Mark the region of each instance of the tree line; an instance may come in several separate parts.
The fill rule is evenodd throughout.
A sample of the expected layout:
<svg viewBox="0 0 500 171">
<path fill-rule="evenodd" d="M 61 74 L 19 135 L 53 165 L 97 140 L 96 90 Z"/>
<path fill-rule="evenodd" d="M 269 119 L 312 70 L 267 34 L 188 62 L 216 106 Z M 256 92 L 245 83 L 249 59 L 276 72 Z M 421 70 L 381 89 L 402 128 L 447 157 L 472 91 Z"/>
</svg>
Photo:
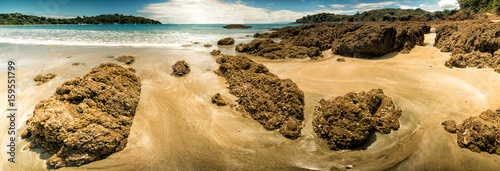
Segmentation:
<svg viewBox="0 0 500 171">
<path fill-rule="evenodd" d="M 297 19 L 295 23 L 309 23 L 332 22 L 345 22 L 343 21 L 352 22 L 377 21 L 422 21 L 439 20 L 443 20 L 447 19 L 451 16 L 458 12 L 460 10 L 446 10 L 442 11 L 430 12 L 423 10 L 419 8 L 415 9 L 404 9 L 387 8 L 383 9 L 379 9 L 367 11 L 360 13 L 359 12 L 353 15 L 339 15 L 331 13 L 323 13 L 312 15 L 305 16 L 299 19 Z"/>
<path fill-rule="evenodd" d="M 40 25 L 47 24 L 163 24 L 156 20 L 149 19 L 142 17 L 132 16 L 128 16 L 121 14 L 110 14 L 88 17 L 85 16 L 81 17 L 79 16 L 75 18 L 61 19 L 42 17 L 35 16 L 29 15 L 25 15 L 18 13 L 11 13 L 7 14 L 0 14 L 0 25 L 31 25 L 42 24 Z"/>
</svg>

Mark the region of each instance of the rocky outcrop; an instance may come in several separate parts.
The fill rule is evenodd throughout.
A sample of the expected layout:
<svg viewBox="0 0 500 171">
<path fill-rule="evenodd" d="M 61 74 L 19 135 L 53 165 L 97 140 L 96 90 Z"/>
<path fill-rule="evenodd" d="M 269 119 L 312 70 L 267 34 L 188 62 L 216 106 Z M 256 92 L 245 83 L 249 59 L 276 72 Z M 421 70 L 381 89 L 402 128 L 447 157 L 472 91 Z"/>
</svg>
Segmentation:
<svg viewBox="0 0 500 171">
<path fill-rule="evenodd" d="M 216 43 L 219 45 L 233 45 L 235 43 L 235 39 L 230 37 L 226 37 L 228 38 L 221 39 Z"/>
<path fill-rule="evenodd" d="M 220 94 L 221 93 L 217 93 L 216 95 L 211 98 L 212 103 L 217 105 L 218 106 L 224 106 L 228 104 L 222 97 Z"/>
<path fill-rule="evenodd" d="M 267 40 L 255 40 L 247 44 L 241 44 L 237 46 L 236 50 L 242 52 L 271 59 L 295 58 L 322 57 L 321 51 L 331 49 L 336 54 L 341 54 L 346 56 L 363 57 L 370 58 L 368 57 L 379 56 L 392 52 L 399 51 L 406 53 L 416 45 L 424 45 L 424 34 L 430 32 L 430 27 L 420 22 L 397 22 L 393 23 L 377 22 L 366 22 L 361 24 L 343 23 L 323 23 L 276 29 L 273 33 L 255 34 L 254 37 L 259 38 L 279 38 L 283 40 L 278 43 L 270 42 Z M 299 55 L 287 55 L 294 52 L 301 54 Z"/>
<path fill-rule="evenodd" d="M 221 50 L 215 50 L 215 49 L 211 52 L 209 53 L 214 56 L 218 56 L 222 53 Z"/>
<path fill-rule="evenodd" d="M 302 129 L 302 123 L 304 119 L 304 93 L 298 87 L 298 86 L 289 79 L 281 79 L 277 76 L 269 72 L 268 68 L 261 64 L 255 62 L 242 55 L 235 56 L 223 55 L 215 60 L 221 66 L 214 72 L 218 75 L 225 78 L 231 94 L 235 95 L 239 99 L 236 101 L 238 104 L 237 109 L 260 123 L 268 130 L 274 130 L 278 129 L 281 134 L 286 138 L 295 139 L 299 137 Z"/>
<path fill-rule="evenodd" d="M 332 53 L 358 58 L 370 58 L 384 55 L 393 52 L 399 51 L 402 53 L 409 53 L 409 51 L 417 45 L 424 46 L 424 34 L 430 32 L 430 27 L 426 25 L 422 24 L 407 22 L 402 22 L 387 24 L 368 22 L 370 23 L 365 23 L 355 31 L 346 33 L 342 37 L 335 40 L 332 45 Z"/>
<path fill-rule="evenodd" d="M 454 120 L 450 120 L 442 122 L 442 124 L 444 128 L 447 132 L 454 133 L 456 133 L 457 130 L 456 123 Z"/>
<path fill-rule="evenodd" d="M 47 82 L 56 77 L 56 75 L 52 73 L 47 73 L 49 74 L 43 74 L 37 75 L 33 80 L 38 84 L 36 85 L 41 85 Z"/>
<path fill-rule="evenodd" d="M 445 52 L 453 52 L 452 57 L 444 64 L 451 68 L 452 67 L 464 68 L 467 67 L 490 68 L 497 69 L 500 65 L 500 23 L 496 23 L 479 21 L 467 21 L 463 22 L 459 22 L 444 24 L 436 29 L 436 38 L 434 46 Z"/>
<path fill-rule="evenodd" d="M 123 62 L 128 65 L 129 65 L 135 62 L 135 57 L 131 56 L 119 56 L 117 59 L 118 61 Z"/>
<path fill-rule="evenodd" d="M 444 128 L 449 132 L 453 133 L 453 131 L 449 131 L 449 127 L 456 127 L 457 139 L 458 145 L 462 148 L 467 148 L 475 152 L 479 152 L 483 151 L 492 154 L 496 154 L 500 155 L 500 129 L 498 126 L 500 123 L 500 108 L 495 111 L 491 110 L 484 111 L 478 116 L 474 116 L 467 119 L 457 126 L 451 125 L 455 122 L 447 121 L 450 124 Z"/>
<path fill-rule="evenodd" d="M 179 61 L 177 61 L 172 67 L 173 70 L 172 75 L 176 76 L 177 77 L 182 77 L 187 74 L 191 71 L 189 66 L 188 63 L 183 60 Z"/>
<path fill-rule="evenodd" d="M 253 40 L 252 42 L 245 44 L 240 44 L 236 46 L 236 51 L 266 58 L 271 59 L 279 59 L 294 58 L 305 59 L 307 58 L 321 56 L 320 48 L 314 47 L 309 48 L 302 46 L 284 46 L 279 43 L 275 43 L 273 40 L 267 39 L 265 40 Z"/>
<path fill-rule="evenodd" d="M 237 24 L 230 24 L 232 25 L 227 25 L 222 28 L 231 29 L 248 29 L 253 27 L 244 25 Z"/>
<path fill-rule="evenodd" d="M 399 128 L 399 118 L 401 114 L 401 110 L 395 107 L 391 98 L 384 95 L 382 89 L 375 89 L 365 93 L 366 92 L 356 93 L 352 92 L 343 96 L 339 96 L 331 100 L 320 99 L 320 105 L 315 107 L 313 126 L 314 132 L 321 138 L 327 140 L 331 150 L 352 149 L 362 145 L 371 133 L 376 132 L 387 134 Z"/>
<path fill-rule="evenodd" d="M 462 10 L 457 13 L 449 17 L 450 20 L 459 21 L 467 20 L 471 18 L 471 16 L 467 13 Z"/>
<path fill-rule="evenodd" d="M 82 77 L 77 77 L 63 83 L 50 98 L 40 101 L 35 107 L 33 114 L 26 122 L 26 129 L 22 134 L 22 138 L 29 138 L 32 142 L 41 146 L 44 150 L 52 155 L 47 161 L 48 166 L 59 167 L 80 165 L 104 158 L 112 153 L 123 150 L 127 144 L 127 140 L 139 100 L 141 89 L 141 83 L 139 78 L 131 71 L 116 64 L 110 63 L 101 64 Z"/>
</svg>

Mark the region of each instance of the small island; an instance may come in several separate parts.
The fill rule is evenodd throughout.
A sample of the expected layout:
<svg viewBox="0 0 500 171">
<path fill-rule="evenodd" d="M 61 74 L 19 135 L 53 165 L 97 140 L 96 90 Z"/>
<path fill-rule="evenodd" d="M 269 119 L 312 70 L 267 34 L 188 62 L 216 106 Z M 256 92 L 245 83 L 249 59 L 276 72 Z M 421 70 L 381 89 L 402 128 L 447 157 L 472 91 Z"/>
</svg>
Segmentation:
<svg viewBox="0 0 500 171">
<path fill-rule="evenodd" d="M 142 17 L 132 16 L 128 16 L 121 14 L 108 14 L 90 17 L 85 16 L 81 17 L 61 19 L 43 17 L 28 15 L 24 15 L 20 13 L 10 13 L 8 14 L 0 14 L 0 25 L 42 25 L 65 24 L 163 24 L 159 21 L 150 19 Z"/>
<path fill-rule="evenodd" d="M 231 25 L 227 25 L 222 28 L 231 29 L 248 29 L 253 27 L 244 25 L 237 24 L 229 24 Z"/>
</svg>

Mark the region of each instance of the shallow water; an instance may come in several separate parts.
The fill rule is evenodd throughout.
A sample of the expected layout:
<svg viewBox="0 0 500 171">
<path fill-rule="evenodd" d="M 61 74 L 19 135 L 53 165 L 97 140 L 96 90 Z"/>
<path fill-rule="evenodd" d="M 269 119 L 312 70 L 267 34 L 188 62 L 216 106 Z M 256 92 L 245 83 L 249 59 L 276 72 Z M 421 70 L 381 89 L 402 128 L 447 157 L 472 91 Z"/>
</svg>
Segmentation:
<svg viewBox="0 0 500 171">
<path fill-rule="evenodd" d="M 225 99 L 236 100 L 225 87 L 224 80 L 213 73 L 217 66 L 214 59 L 208 52 L 219 47 L 205 48 L 199 45 L 183 48 L 37 46 L 4 44 L 0 49 L 0 77 L 6 78 L 6 60 L 13 59 L 17 62 L 18 86 L 18 136 L 25 127 L 24 122 L 30 117 L 36 103 L 52 95 L 57 87 L 70 78 L 84 75 L 93 67 L 105 62 L 117 62 L 107 56 L 132 55 L 138 57 L 133 65 L 142 81 L 142 92 L 127 146 L 124 150 L 113 154 L 104 159 L 78 167 L 67 167 L 58 170 L 344 170 L 348 164 L 356 170 L 497 170 L 500 156 L 483 153 L 476 153 L 457 147 L 456 135 L 445 132 L 440 123 L 445 120 L 454 119 L 460 122 L 487 109 L 497 109 L 500 105 L 500 75 L 489 69 L 449 69 L 444 66 L 444 61 L 450 56 L 432 47 L 417 47 L 408 54 L 391 53 L 379 59 L 369 60 L 346 58 L 346 62 L 335 62 L 338 57 L 325 52 L 327 58 L 318 60 L 288 60 L 274 61 L 252 57 L 256 61 L 262 63 L 281 78 L 291 78 L 305 93 L 305 120 L 301 138 L 294 140 L 285 139 L 276 131 L 267 131 L 258 123 L 227 107 L 221 107 L 211 104 L 210 97 L 220 92 Z M 368 91 L 374 88 L 382 88 L 385 94 L 393 98 L 395 105 L 403 110 L 400 120 L 401 128 L 389 134 L 373 134 L 365 146 L 353 150 L 329 151 L 326 141 L 316 137 L 312 129 L 313 108 L 321 98 L 331 98 L 352 91 Z M 6 126 L 1 126 L 0 131 L 1 143 L 0 170 L 46 170 L 45 160 L 48 155 L 39 151 L 21 151 L 27 142 L 18 138 L 16 152 L 16 164 L 6 163 Z M 171 77 L 171 66 L 178 60 L 186 60 L 191 66 L 192 72 L 183 78 Z M 56 79 L 37 87 L 31 78 L 50 72 L 57 74 Z M 236 54 L 231 46 L 220 47 L 225 54 Z M 7 86 L 3 82 L 0 91 L 1 97 L 5 97 Z M 0 119 L 0 125 L 7 125 L 7 119 Z M 6 104 L 6 98 L 0 98 L 0 104 Z M 85 63 L 78 66 L 71 66 L 73 62 Z M 8 106 L 2 105 L 0 110 L 5 111 Z"/>
</svg>

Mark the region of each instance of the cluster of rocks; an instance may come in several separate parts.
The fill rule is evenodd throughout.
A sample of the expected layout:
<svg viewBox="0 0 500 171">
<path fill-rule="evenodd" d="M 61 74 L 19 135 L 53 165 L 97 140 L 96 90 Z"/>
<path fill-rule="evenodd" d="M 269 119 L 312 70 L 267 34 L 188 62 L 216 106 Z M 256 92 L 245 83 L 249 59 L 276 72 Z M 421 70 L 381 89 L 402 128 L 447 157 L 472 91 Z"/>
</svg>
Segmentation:
<svg viewBox="0 0 500 171">
<path fill-rule="evenodd" d="M 229 24 L 231 25 L 227 25 L 222 28 L 231 29 L 248 29 L 253 27 L 244 25 L 237 24 Z"/>
<path fill-rule="evenodd" d="M 135 57 L 131 56 L 119 56 L 117 59 L 118 61 L 123 62 L 128 65 L 129 65 L 135 62 Z"/>
<path fill-rule="evenodd" d="M 187 74 L 191 71 L 189 66 L 188 63 L 183 60 L 179 60 L 181 61 L 177 61 L 172 67 L 173 70 L 172 75 L 178 77 L 182 77 Z"/>
<path fill-rule="evenodd" d="M 442 123 L 446 131 L 457 134 L 457 141 L 458 145 L 462 148 L 467 148 L 475 152 L 479 152 L 483 151 L 492 154 L 496 154 L 500 155 L 500 109 L 495 110 L 497 111 L 489 110 L 483 112 L 478 116 L 474 116 L 469 118 L 465 120 L 460 124 L 456 125 L 455 121 L 451 120 Z"/>
<path fill-rule="evenodd" d="M 233 45 L 235 43 L 235 39 L 230 37 L 226 37 L 228 38 L 221 39 L 216 43 L 219 45 Z"/>
<path fill-rule="evenodd" d="M 338 150 L 355 148 L 363 144 L 371 133 L 376 132 L 387 134 L 399 128 L 399 118 L 401 114 L 401 110 L 395 107 L 391 98 L 384 95 L 382 89 L 374 89 L 366 93 L 364 92 L 358 93 L 352 92 L 343 96 L 339 96 L 331 100 L 320 99 L 320 105 L 315 107 L 313 123 L 313 130 L 319 137 L 327 140 L 331 150 Z"/>
<path fill-rule="evenodd" d="M 38 84 L 36 85 L 41 85 L 47 82 L 56 77 L 56 74 L 50 73 L 46 74 L 37 75 L 33 80 Z"/>
<path fill-rule="evenodd" d="M 332 53 L 354 57 L 369 58 L 382 55 L 399 50 L 403 53 L 407 53 L 416 45 L 424 45 L 424 34 L 430 32 L 430 27 L 424 23 L 418 22 L 397 22 L 391 23 L 369 22 L 355 24 L 349 23 L 322 23 L 275 29 L 273 33 L 255 34 L 254 37 L 259 38 L 279 38 L 283 40 L 278 43 L 271 40 L 255 40 L 249 43 L 236 45 L 236 51 L 271 59 L 298 58 L 309 58 L 322 57 L 321 51 L 332 49 Z"/>
<path fill-rule="evenodd" d="M 446 66 L 450 67 L 466 68 L 464 67 L 492 68 L 497 70 L 500 74 L 500 23 L 487 22 L 483 21 L 465 21 L 463 22 L 459 22 L 444 24 L 436 29 L 436 38 L 434 46 L 445 52 L 453 52 L 452 56 L 445 64 Z"/>
<path fill-rule="evenodd" d="M 269 72 L 268 68 L 261 64 L 255 62 L 242 55 L 235 56 L 223 55 L 215 60 L 221 66 L 214 72 L 218 75 L 225 78 L 231 94 L 236 95 L 238 105 L 236 108 L 260 123 L 268 130 L 273 130 L 278 129 L 281 134 L 286 138 L 295 139 L 299 137 L 302 129 L 302 123 L 304 119 L 304 93 L 298 87 L 298 86 L 289 79 L 281 79 L 277 76 Z"/>
<path fill-rule="evenodd" d="M 139 78 L 130 70 L 113 63 L 104 63 L 93 69 L 87 74 L 82 77 L 77 77 L 63 83 L 50 98 L 40 101 L 35 107 L 33 114 L 26 122 L 27 128 L 23 132 L 21 136 L 36 144 L 31 147 L 41 146 L 47 153 L 54 154 L 47 160 L 47 164 L 54 167 L 71 166 L 80 165 L 104 158 L 112 153 L 123 150 L 127 144 L 127 140 L 139 100 L 141 89 L 141 83 Z"/>
</svg>

